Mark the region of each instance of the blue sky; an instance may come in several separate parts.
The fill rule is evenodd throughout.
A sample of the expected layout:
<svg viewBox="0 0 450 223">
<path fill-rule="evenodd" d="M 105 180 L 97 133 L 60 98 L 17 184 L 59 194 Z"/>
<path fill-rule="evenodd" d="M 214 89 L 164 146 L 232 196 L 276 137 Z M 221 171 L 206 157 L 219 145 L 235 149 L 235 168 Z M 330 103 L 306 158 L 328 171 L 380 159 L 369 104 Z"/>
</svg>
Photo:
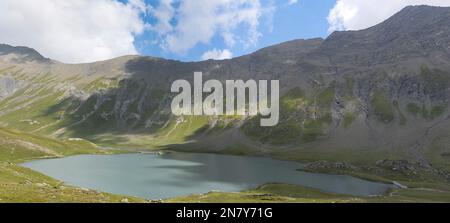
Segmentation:
<svg viewBox="0 0 450 223">
<path fill-rule="evenodd" d="M 261 48 L 294 39 L 305 39 L 319 37 L 325 37 L 329 34 L 327 16 L 337 1 L 333 0 L 301 0 L 293 4 L 289 4 L 289 0 L 263 0 L 261 3 L 262 7 L 267 7 L 271 9 L 269 13 L 260 17 L 257 29 L 260 34 L 258 41 L 254 44 L 249 45 L 245 44 L 236 44 L 230 47 L 225 43 L 224 39 L 219 33 L 215 33 L 214 37 L 207 43 L 198 43 L 194 46 L 185 52 L 174 52 L 163 48 L 158 40 L 160 39 L 157 32 L 150 30 L 146 30 L 141 34 L 136 36 L 134 43 L 139 54 L 185 61 L 197 61 L 202 59 L 202 55 L 207 51 L 215 49 L 219 50 L 228 49 L 234 57 L 250 53 Z M 232 32 L 237 36 L 246 35 L 245 31 L 249 27 L 242 25 Z M 158 21 L 151 15 L 143 15 L 143 19 L 150 24 L 154 24 Z M 146 0 L 145 3 L 156 8 L 160 4 L 158 0 Z M 174 18 L 170 23 L 175 26 L 178 21 Z M 177 7 L 175 2 L 175 8 Z"/>
<path fill-rule="evenodd" d="M 67 63 L 85 63 L 105 60 L 121 56 L 138 54 L 187 61 L 197 61 L 210 58 L 224 59 L 247 54 L 264 47 L 295 39 L 303 39 L 328 36 L 332 30 L 357 30 L 367 28 L 383 21 L 408 5 L 417 5 L 450 6 L 450 0 L 94 0 L 63 1 L 59 0 L 0 0 L 0 43 L 16 46 L 25 46 L 33 48 L 46 57 Z"/>
</svg>

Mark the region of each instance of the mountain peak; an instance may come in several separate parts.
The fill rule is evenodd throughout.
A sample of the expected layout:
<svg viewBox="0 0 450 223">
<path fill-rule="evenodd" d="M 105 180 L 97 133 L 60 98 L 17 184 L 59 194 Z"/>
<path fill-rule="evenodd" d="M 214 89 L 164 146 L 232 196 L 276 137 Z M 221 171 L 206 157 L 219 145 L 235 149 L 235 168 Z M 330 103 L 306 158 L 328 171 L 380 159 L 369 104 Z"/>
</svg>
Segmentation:
<svg viewBox="0 0 450 223">
<path fill-rule="evenodd" d="M 409 6 L 403 9 L 388 19 L 381 23 L 372 27 L 363 30 L 353 31 L 342 31 L 333 33 L 325 40 L 325 47 L 328 51 L 331 49 L 343 50 L 341 49 L 363 50 L 369 52 L 373 52 L 384 49 L 395 54 L 401 54 L 407 51 L 422 51 L 416 53 L 426 53 L 426 51 L 447 49 L 450 42 L 450 7 L 437 7 L 420 5 L 422 6 Z"/>
<path fill-rule="evenodd" d="M 437 10 L 441 9 L 443 10 L 447 9 L 447 11 L 449 7 L 434 6 L 426 5 L 411 5 L 407 6 L 401 10 L 400 9 L 399 13 L 411 11 L 415 11 L 432 10 Z"/>
<path fill-rule="evenodd" d="M 8 55 L 13 54 L 17 55 L 21 58 L 17 58 L 14 60 L 18 60 L 20 62 L 36 61 L 41 62 L 47 62 L 51 60 L 49 59 L 44 57 L 39 53 L 35 50 L 31 48 L 23 46 L 13 46 L 5 44 L 0 44 L 0 56 Z"/>
<path fill-rule="evenodd" d="M 408 6 L 403 9 L 385 21 L 371 28 L 378 29 L 381 27 L 400 29 L 399 31 L 414 30 L 421 29 L 438 25 L 444 23 L 450 24 L 450 7 L 438 7 L 432 6 L 421 5 L 417 6 Z"/>
</svg>

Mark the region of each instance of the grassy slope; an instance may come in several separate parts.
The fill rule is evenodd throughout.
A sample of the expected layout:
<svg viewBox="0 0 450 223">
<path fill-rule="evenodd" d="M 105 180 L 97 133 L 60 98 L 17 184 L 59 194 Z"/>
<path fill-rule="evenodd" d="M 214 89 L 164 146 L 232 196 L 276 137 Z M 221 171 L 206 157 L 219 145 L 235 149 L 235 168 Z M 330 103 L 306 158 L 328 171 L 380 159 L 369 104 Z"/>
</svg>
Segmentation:
<svg viewBox="0 0 450 223">
<path fill-rule="evenodd" d="M 143 134 L 122 134 L 118 135 L 113 133 L 107 133 L 93 136 L 88 139 L 99 145 L 113 148 L 148 149 L 154 149 L 158 150 L 167 145 L 180 143 L 181 144 L 189 140 L 189 137 L 195 135 L 197 131 L 201 130 L 208 122 L 209 118 L 196 116 L 184 116 L 182 122 L 177 122 L 177 119 L 172 119 L 167 126 L 163 128 L 153 135 Z"/>
<path fill-rule="evenodd" d="M 61 142 L 56 140 L 17 131 L 13 131 L 0 128 L 0 202 L 119 202 L 127 200 L 131 202 L 143 202 L 144 200 L 135 198 L 108 194 L 64 185 L 63 183 L 26 168 L 18 166 L 17 163 L 27 160 L 49 157 L 91 153 L 106 153 L 99 150 L 92 144 L 86 141 L 69 141 Z"/>
<path fill-rule="evenodd" d="M 167 200 L 170 202 L 199 202 L 203 203 L 214 202 L 235 202 L 239 203 L 246 202 L 253 202 L 257 203 L 262 202 L 300 202 L 311 203 L 344 202 L 354 202 L 361 201 L 361 199 L 340 195 L 321 192 L 317 190 L 299 186 L 280 184 L 268 184 L 254 189 L 237 193 L 212 192 L 200 195 L 194 195 Z"/>
<path fill-rule="evenodd" d="M 188 203 L 192 202 L 199 203 L 227 203 L 231 202 L 236 203 L 257 203 L 266 202 L 301 203 L 377 203 L 381 202 L 385 203 L 396 202 L 448 202 L 450 199 L 450 192 L 446 191 L 415 189 L 394 189 L 388 193 L 390 195 L 375 197 L 355 197 L 322 192 L 318 190 L 294 185 L 276 184 L 268 184 L 255 189 L 237 193 L 212 192 L 200 195 L 194 195 L 178 198 L 168 200 L 168 202 L 177 202 Z"/>
<path fill-rule="evenodd" d="M 18 167 L 13 163 L 42 157 L 64 156 L 85 153 L 94 153 L 98 151 L 85 141 L 59 141 L 22 132 L 31 132 L 40 135 L 49 135 L 62 128 L 66 123 L 65 115 L 66 105 L 62 104 L 63 100 L 64 89 L 58 89 L 57 84 L 62 81 L 56 81 L 53 74 L 27 75 L 18 70 L 12 75 L 17 79 L 31 83 L 10 97 L 0 101 L 0 125 L 22 130 L 21 132 L 0 129 L 0 161 L 2 169 L 0 177 L 1 186 L 0 201 L 75 201 L 98 202 L 118 201 L 111 195 L 100 195 L 69 187 L 59 187 L 59 183 L 27 169 Z M 263 192 L 260 188 L 242 193 L 213 193 L 171 200 L 172 201 L 240 201 L 263 202 L 268 201 L 265 196 L 254 196 L 254 193 L 269 193 L 281 198 L 277 201 L 312 202 L 347 201 L 360 201 L 341 197 L 337 198 L 333 195 L 313 192 L 309 189 L 297 186 L 279 185 L 275 187 L 265 187 Z M 180 143 L 184 141 L 207 123 L 208 119 L 195 117 L 187 117 L 185 122 L 177 125 L 174 120 L 151 140 L 148 135 L 118 135 L 112 134 L 100 135 L 96 142 L 102 145 L 133 148 L 152 147 L 174 143 Z M 277 158 L 310 161 L 320 160 L 341 161 L 366 164 L 386 157 L 385 153 L 381 158 L 376 154 L 356 154 L 352 151 L 342 151 L 338 153 L 329 153 L 310 151 L 296 151 L 292 153 L 271 154 Z M 416 199 L 426 201 L 430 198 L 450 200 L 445 192 L 437 192 L 436 188 L 448 190 L 446 184 L 436 182 L 426 185 L 419 183 L 406 183 L 411 186 L 434 188 L 428 191 L 420 190 L 406 190 L 396 191 L 412 201 Z M 379 95 L 374 95 L 372 99 L 373 106 L 383 120 L 389 121 L 392 108 L 388 107 L 385 98 Z M 321 134 L 322 128 L 326 123 L 307 122 L 298 130 L 303 134 L 302 141 Z M 398 176 L 378 176 L 371 173 L 361 172 L 346 172 L 352 175 L 375 180 L 396 180 Z M 334 94 L 333 90 L 327 89 L 318 95 L 316 104 L 328 106 Z M 299 93 L 288 100 L 286 106 L 295 108 L 302 107 L 308 102 L 302 99 L 303 95 Z M 285 141 L 285 128 L 293 132 L 291 126 L 287 125 L 293 121 L 286 120 L 286 125 L 280 125 L 282 131 L 269 132 L 271 136 L 276 132 Z M 112 87 L 94 82 L 85 86 L 77 86 L 87 90 Z M 294 195 L 280 193 L 280 191 L 291 191 L 297 191 Z M 396 154 L 388 155 L 393 159 L 402 158 Z M 347 117 L 349 126 L 354 118 Z M 443 164 L 447 165 L 447 160 L 443 160 Z M 298 191 L 305 192 L 304 196 Z M 238 148 L 237 153 L 243 149 Z M 322 115 L 327 118 L 327 113 Z"/>
<path fill-rule="evenodd" d="M 47 138 L 17 131 L 0 129 L 0 161 L 0 202 L 120 202 L 125 198 L 132 202 L 143 202 L 139 199 L 114 195 L 67 186 L 58 181 L 26 168 L 20 167 L 15 163 L 27 160 L 52 156 L 62 156 L 87 153 L 99 153 L 95 146 L 85 141 L 70 141 L 62 142 Z M 213 192 L 201 195 L 194 195 L 166 200 L 166 202 L 320 202 L 417 202 L 446 201 L 450 200 L 450 193 L 437 191 L 412 189 L 404 190 L 395 190 L 388 196 L 373 198 L 362 198 L 325 193 L 317 190 L 298 186 L 278 184 L 270 184 L 251 190 L 238 193 L 231 193 Z M 28 142 L 26 144 L 17 142 Z"/>
</svg>

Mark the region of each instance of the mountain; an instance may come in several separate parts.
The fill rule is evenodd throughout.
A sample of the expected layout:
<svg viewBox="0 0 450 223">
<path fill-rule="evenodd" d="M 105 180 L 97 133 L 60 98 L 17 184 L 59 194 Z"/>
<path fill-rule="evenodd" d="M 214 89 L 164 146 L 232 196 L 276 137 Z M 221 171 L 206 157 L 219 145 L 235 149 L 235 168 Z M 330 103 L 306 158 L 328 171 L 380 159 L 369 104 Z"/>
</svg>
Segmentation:
<svg viewBox="0 0 450 223">
<path fill-rule="evenodd" d="M 7 56 L 8 56 L 12 58 L 9 58 L 17 63 L 23 63 L 29 61 L 49 62 L 50 60 L 47 58 L 45 58 L 35 50 L 30 48 L 21 46 L 15 47 L 8 45 L 4 44 L 0 44 L 0 56 L 6 57 Z"/>
<path fill-rule="evenodd" d="M 325 39 L 296 40 L 265 48 L 251 54 L 224 61 L 182 62 L 151 57 L 129 56 L 88 64 L 65 64 L 45 58 L 35 51 L 29 48 L 0 45 L 0 126 L 61 138 L 74 137 L 85 138 L 102 145 L 121 147 L 152 148 L 166 148 L 189 151 L 266 155 L 286 159 L 343 161 L 362 165 L 379 163 L 383 160 L 405 160 L 430 169 L 448 177 L 445 171 L 450 170 L 449 102 L 450 94 L 450 8 L 411 5 L 382 23 L 364 30 L 335 32 Z M 273 127 L 259 127 L 259 117 L 173 117 L 170 110 L 171 97 L 170 86 L 174 80 L 181 79 L 192 81 L 194 71 L 202 71 L 206 79 L 228 80 L 233 79 L 279 80 L 282 94 L 280 124 Z"/>
</svg>

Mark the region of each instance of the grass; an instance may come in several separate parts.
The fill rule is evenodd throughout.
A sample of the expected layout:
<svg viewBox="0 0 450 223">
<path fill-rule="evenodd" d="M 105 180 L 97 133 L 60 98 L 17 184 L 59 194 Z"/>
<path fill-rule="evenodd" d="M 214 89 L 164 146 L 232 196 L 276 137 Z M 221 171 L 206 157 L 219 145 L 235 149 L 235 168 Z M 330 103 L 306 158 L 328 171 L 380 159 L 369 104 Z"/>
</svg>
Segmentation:
<svg viewBox="0 0 450 223">
<path fill-rule="evenodd" d="M 400 120 L 399 124 L 402 126 L 405 126 L 407 123 L 407 119 L 400 108 L 400 106 L 398 102 L 399 101 L 394 101 L 393 104 L 396 111 L 399 116 Z"/>
<path fill-rule="evenodd" d="M 189 138 L 195 135 L 203 130 L 205 126 L 208 126 L 209 118 L 204 116 L 186 116 L 180 120 L 173 119 L 167 127 L 163 129 L 159 132 L 157 134 L 152 142 L 153 145 L 164 145 L 180 143 L 186 142 Z"/>
<path fill-rule="evenodd" d="M 63 124 L 60 119 L 64 116 L 64 111 L 55 105 L 65 102 L 64 97 L 64 91 L 60 90 L 55 87 L 56 82 L 51 75 L 36 75 L 34 78 L 32 74 L 28 76 L 22 77 L 33 79 L 35 83 L 26 85 L 8 97 L 0 101 L 0 122 L 4 124 L 4 126 L 13 126 L 12 128 L 28 132 L 38 131 L 42 134 L 49 134 L 59 127 L 58 124 Z M 49 113 L 48 110 L 51 108 L 55 108 L 53 112 Z"/>
<path fill-rule="evenodd" d="M 430 108 L 432 109 L 427 109 L 427 106 L 423 105 L 421 107 L 415 103 L 410 103 L 407 105 L 407 109 L 408 113 L 416 117 L 419 115 L 424 119 L 432 120 L 437 118 L 444 114 L 447 109 L 445 106 L 441 105 L 435 105 Z"/>
<path fill-rule="evenodd" d="M 356 118 L 357 117 L 355 113 L 350 112 L 346 112 L 348 113 L 345 113 L 343 120 L 343 127 L 345 128 L 349 128 L 352 124 Z"/>
<path fill-rule="evenodd" d="M 323 108 L 328 108 L 335 99 L 335 95 L 334 84 L 331 85 L 333 86 L 331 86 L 322 92 L 318 95 L 316 100 L 318 105 Z"/>
<path fill-rule="evenodd" d="M 84 90 L 88 92 L 92 92 L 100 90 L 110 89 L 119 87 L 119 82 L 121 81 L 117 78 L 114 78 L 106 79 L 102 77 L 100 78 L 98 78 L 88 84 L 84 86 L 83 85 L 83 90 Z"/>
<path fill-rule="evenodd" d="M 62 141 L 22 132 L 15 130 L 11 130 L 0 128 L 0 161 L 18 162 L 43 157 L 56 157 L 80 154 L 95 153 L 102 152 L 95 145 L 87 141 L 80 139 L 74 139 Z"/>
<path fill-rule="evenodd" d="M 318 190 L 296 185 L 278 184 L 269 184 L 253 189 L 235 193 L 213 192 L 197 195 L 193 195 L 165 200 L 164 202 L 212 202 L 216 203 L 225 202 L 247 202 L 256 203 L 265 202 L 325 203 L 372 202 L 445 202 L 450 200 L 450 192 L 448 184 L 436 181 L 426 180 L 421 182 L 413 181 L 406 181 L 401 176 L 393 175 L 378 175 L 370 172 L 358 170 L 354 171 L 346 171 L 328 170 L 327 174 L 346 174 L 365 179 L 384 182 L 395 180 L 414 188 L 404 189 L 395 189 L 385 196 L 375 197 L 357 197 L 323 192 Z M 132 202 L 146 202 L 142 199 L 116 195 L 67 186 L 61 182 L 52 179 L 29 169 L 18 166 L 16 162 L 54 155 L 50 152 L 30 153 L 30 148 L 20 148 L 24 152 L 18 153 L 0 162 L 0 202 L 121 202 L 125 201 Z M 96 147 L 87 141 L 79 140 L 73 140 L 65 142 L 60 142 L 43 137 L 11 130 L 1 129 L 0 134 L 1 138 L 4 142 L 19 139 L 23 140 L 65 155 L 99 152 Z M 394 154 L 387 156 L 380 156 L 380 154 L 359 153 L 354 151 L 349 151 L 340 155 L 332 154 L 328 158 L 323 156 L 324 152 L 317 151 L 317 154 L 310 154 L 311 160 L 324 159 L 333 159 L 337 161 L 347 160 L 353 163 L 357 160 L 362 164 L 373 163 L 375 159 L 390 158 L 394 159 L 403 156 L 399 154 Z M 292 154 L 288 155 L 291 160 L 306 160 L 308 156 L 304 153 L 298 153 L 296 157 Z M 1 151 L 19 151 L 19 147 L 15 148 L 4 146 Z M 54 145 L 65 149 L 53 150 Z M 283 158 L 279 155 L 272 154 L 276 157 Z M 89 150 L 80 150 L 87 147 Z"/>
<path fill-rule="evenodd" d="M 323 134 L 322 129 L 322 122 L 319 120 L 306 120 L 304 124 L 304 131 L 302 135 L 302 138 L 303 142 L 310 142 L 314 141 L 320 136 Z"/>
<path fill-rule="evenodd" d="M 269 184 L 253 189 L 235 193 L 219 192 L 212 192 L 170 199 L 165 202 L 201 202 L 205 203 L 214 202 L 248 202 L 252 203 L 269 202 L 320 203 L 348 203 L 371 202 L 376 203 L 381 202 L 385 203 L 394 202 L 450 202 L 450 186 L 447 181 L 439 177 L 426 172 L 420 172 L 415 175 L 410 175 L 384 167 L 378 167 L 374 164 L 379 160 L 387 159 L 394 160 L 406 159 L 407 155 L 400 151 L 387 150 L 385 151 L 379 151 L 356 149 L 311 150 L 298 148 L 300 149 L 285 151 L 278 151 L 269 155 L 275 158 L 285 160 L 300 161 L 305 163 L 320 160 L 327 160 L 331 162 L 346 162 L 355 165 L 357 169 L 317 169 L 313 171 L 328 174 L 349 175 L 371 181 L 390 183 L 396 181 L 409 187 L 406 189 L 394 188 L 386 194 L 382 196 L 370 197 L 359 197 L 335 194 L 323 192 L 318 190 L 297 185 L 277 184 Z M 433 164 L 446 165 L 446 169 L 450 169 L 448 163 L 449 159 L 441 156 L 442 150 L 437 150 L 432 155 L 438 155 L 444 160 L 439 160 L 439 163 L 430 155 Z M 439 149 L 442 143 L 448 144 L 447 141 L 435 145 L 436 149 Z"/>
<path fill-rule="evenodd" d="M 448 202 L 450 199 L 450 192 L 446 191 L 430 190 L 418 188 L 402 189 L 393 189 L 383 196 L 367 197 L 357 197 L 323 192 L 315 189 L 296 185 L 280 184 L 268 184 L 254 189 L 236 193 L 218 192 L 210 192 L 205 194 L 193 195 L 166 200 L 165 202 L 188 203 L 281 203 L 368 203 L 402 203 L 413 202 L 411 203 L 421 202 L 425 203 L 430 202 Z"/>
<path fill-rule="evenodd" d="M 343 93 L 343 97 L 348 100 L 350 100 L 354 98 L 353 90 L 354 90 L 356 82 L 352 77 L 346 77 L 346 83 L 345 88 Z"/>
<path fill-rule="evenodd" d="M 96 134 L 86 135 L 85 137 L 96 144 L 101 146 L 115 148 L 120 148 L 157 150 L 162 147 L 174 144 L 181 144 L 189 140 L 196 135 L 201 133 L 204 129 L 208 127 L 209 122 L 209 118 L 204 116 L 186 116 L 180 119 L 171 119 L 167 126 L 151 134 L 144 132 L 138 132 L 127 134 L 117 134 L 114 132 L 108 132 L 101 134 Z M 69 136 L 70 132 L 68 132 Z"/>
<path fill-rule="evenodd" d="M 433 119 L 440 117 L 445 112 L 447 108 L 445 106 L 441 106 L 439 105 L 437 106 L 433 106 L 430 112 L 430 116 L 432 120 Z"/>
<path fill-rule="evenodd" d="M 295 119 L 295 114 L 309 106 L 312 102 L 305 95 L 303 90 L 297 87 L 292 89 L 283 96 L 280 100 L 280 119 L 278 125 L 271 127 L 260 127 L 260 121 L 262 117 L 258 115 L 252 118 L 245 123 L 242 128 L 241 128 L 246 135 L 255 140 L 265 143 L 275 145 L 282 145 L 295 143 L 299 141 L 303 131 L 301 123 L 301 120 Z"/>
<path fill-rule="evenodd" d="M 68 186 L 59 181 L 53 179 L 29 169 L 21 167 L 11 163 L 0 162 L 0 202 L 15 202 L 26 203 L 47 202 L 56 203 L 64 202 L 83 203 L 118 203 L 127 201 L 128 202 L 144 202 L 145 200 L 137 198 L 117 195 Z"/>
<path fill-rule="evenodd" d="M 388 96 L 384 93 L 380 92 L 376 92 L 371 96 L 371 101 L 372 107 L 376 116 L 378 120 L 384 123 L 389 123 L 393 121 L 394 119 L 394 114 L 392 104 L 390 100 L 389 102 Z"/>
<path fill-rule="evenodd" d="M 280 119 L 278 125 L 271 127 L 261 127 L 259 122 L 261 116 L 254 117 L 245 123 L 242 129 L 245 134 L 251 138 L 267 144 L 276 145 L 300 144 L 314 141 L 324 134 L 324 129 L 331 124 L 333 120 L 329 111 L 331 105 L 335 99 L 335 93 L 333 85 L 319 93 L 315 99 L 308 98 L 305 94 L 303 90 L 297 87 L 292 89 L 283 96 L 280 100 Z"/>
<path fill-rule="evenodd" d="M 313 162 L 320 160 L 325 160 L 331 162 L 345 162 L 353 164 L 359 166 L 370 165 L 374 165 L 378 160 L 389 159 L 394 160 L 401 159 L 407 157 L 405 153 L 399 151 L 391 150 L 380 150 L 376 151 L 371 149 L 355 148 L 356 149 L 346 148 L 321 148 L 323 149 L 315 148 L 316 149 L 303 148 L 301 146 L 291 149 L 287 151 L 279 150 L 274 152 L 270 154 L 274 158 L 282 160 L 296 161 L 304 163 Z"/>
<path fill-rule="evenodd" d="M 15 78 L 33 83 L 23 88 L 0 102 L 0 121 L 1 126 L 13 126 L 21 131 L 0 128 L 0 202 L 119 202 L 126 198 L 131 202 L 141 202 L 145 200 L 114 195 L 67 186 L 60 182 L 28 169 L 18 166 L 19 162 L 40 158 L 55 157 L 89 153 L 104 153 L 87 140 L 58 140 L 24 132 L 34 132 L 45 136 L 80 119 L 86 114 L 94 110 L 97 100 L 95 96 L 91 97 L 77 113 L 73 113 L 79 102 L 66 97 L 63 92 L 56 87 L 59 82 L 54 74 L 41 74 L 31 75 L 11 67 Z M 327 193 L 299 186 L 278 184 L 265 185 L 255 189 L 236 193 L 213 192 L 202 195 L 196 195 L 180 198 L 169 199 L 168 202 L 389 202 L 394 201 L 409 202 L 449 201 L 448 184 L 425 178 L 406 182 L 412 189 L 394 190 L 390 195 L 376 198 L 358 198 Z M 295 88 L 282 97 L 280 123 L 277 127 L 260 128 L 258 116 L 252 120 L 255 126 L 244 125 L 243 129 L 248 135 L 265 143 L 280 145 L 290 144 L 295 145 L 315 141 L 333 121 L 329 112 L 331 105 L 335 99 L 335 84 L 331 84 L 330 87 L 317 91 L 315 97 L 309 96 L 300 88 Z M 149 136 L 148 132 L 132 132 L 125 134 L 108 131 L 102 132 L 103 129 L 115 129 L 116 120 L 112 119 L 105 121 L 100 113 L 112 111 L 114 99 L 99 106 L 97 114 L 92 115 L 79 129 L 70 129 L 84 134 L 96 143 L 107 146 L 134 148 L 154 148 L 158 146 L 184 142 L 197 134 L 202 134 L 210 123 L 210 119 L 203 117 L 184 117 L 184 121 L 178 124 L 176 119 L 170 119 L 168 125 Z M 399 152 L 341 149 L 327 150 L 315 150 L 299 149 L 294 151 L 276 151 L 271 155 L 276 158 L 299 161 L 309 161 L 326 160 L 339 162 L 343 161 L 358 165 L 372 165 L 376 161 L 382 159 L 402 159 L 406 155 Z M 370 102 L 377 118 L 386 123 L 393 122 L 396 107 L 382 91 L 372 95 Z M 427 82 L 427 91 L 443 89 L 447 86 L 448 81 L 445 73 L 429 69 L 422 72 L 422 76 Z M 334 170 L 327 173 L 347 174 L 375 181 L 408 180 L 403 176 L 390 173 L 380 174 L 364 171 L 351 171 L 341 172 Z M 429 119 L 441 116 L 446 111 L 444 106 L 437 105 L 429 107 L 412 104 L 407 106 L 408 113 Z M 109 90 L 121 85 L 118 79 L 104 80 L 98 78 L 88 83 L 76 86 L 91 93 L 100 89 Z M 438 162 L 439 167 L 448 168 L 449 159 L 441 145 L 436 145 L 436 151 L 428 155 Z M 345 89 L 342 96 L 348 100 L 352 99 L 356 80 L 347 77 Z M 238 118 L 230 120 L 220 120 L 212 133 L 232 128 Z M 255 154 L 250 149 L 246 150 L 239 145 L 221 152 L 243 155 Z M 355 121 L 356 115 L 348 111 L 344 117 L 343 127 L 348 127 Z M 160 104 L 155 103 L 146 108 L 147 113 L 143 114 L 143 118 L 152 117 Z M 150 101 L 157 101 L 164 96 L 164 91 L 156 90 L 150 94 Z M 143 87 L 139 85 L 129 85 L 129 92 L 138 94 Z M 130 113 L 139 111 L 134 98 L 128 108 Z M 73 81 L 80 79 L 80 76 L 72 76 Z M 63 136 L 70 136 L 70 130 Z"/>
<path fill-rule="evenodd" d="M 450 76 L 448 72 L 442 70 L 436 69 L 432 69 L 428 68 L 425 64 L 421 68 L 421 77 L 424 81 L 425 83 L 425 88 L 426 94 L 439 93 L 446 89 L 450 86 Z"/>
<path fill-rule="evenodd" d="M 272 203 L 317 203 L 344 202 L 353 202 L 362 201 L 362 199 L 349 196 L 346 196 L 322 192 L 318 190 L 300 186 L 284 184 L 268 184 L 254 189 L 236 193 L 216 192 L 210 192 L 206 194 L 193 195 L 171 199 L 169 199 L 165 202 L 192 203 Z"/>
<path fill-rule="evenodd" d="M 422 110 L 421 107 L 420 107 L 415 103 L 410 103 L 407 105 L 407 109 L 408 113 L 412 114 L 412 115 L 416 116 L 421 113 Z"/>
<path fill-rule="evenodd" d="M 286 114 L 282 113 L 278 125 L 271 127 L 260 127 L 260 120 L 262 117 L 258 115 L 247 122 L 245 124 L 242 128 L 243 132 L 248 136 L 253 139 L 257 140 L 264 143 L 275 145 L 280 145 L 289 144 L 297 142 L 303 131 L 301 125 L 297 121 L 288 118 Z"/>
<path fill-rule="evenodd" d="M 81 202 L 85 203 L 96 202 L 145 202 L 145 200 L 137 198 L 117 195 L 68 186 L 61 182 L 26 168 L 22 167 L 16 164 L 25 161 L 35 159 L 65 156 L 79 154 L 104 154 L 116 152 L 99 150 L 95 145 L 87 141 L 80 139 L 74 139 L 61 141 L 18 131 L 0 128 L 0 202 Z"/>
</svg>

